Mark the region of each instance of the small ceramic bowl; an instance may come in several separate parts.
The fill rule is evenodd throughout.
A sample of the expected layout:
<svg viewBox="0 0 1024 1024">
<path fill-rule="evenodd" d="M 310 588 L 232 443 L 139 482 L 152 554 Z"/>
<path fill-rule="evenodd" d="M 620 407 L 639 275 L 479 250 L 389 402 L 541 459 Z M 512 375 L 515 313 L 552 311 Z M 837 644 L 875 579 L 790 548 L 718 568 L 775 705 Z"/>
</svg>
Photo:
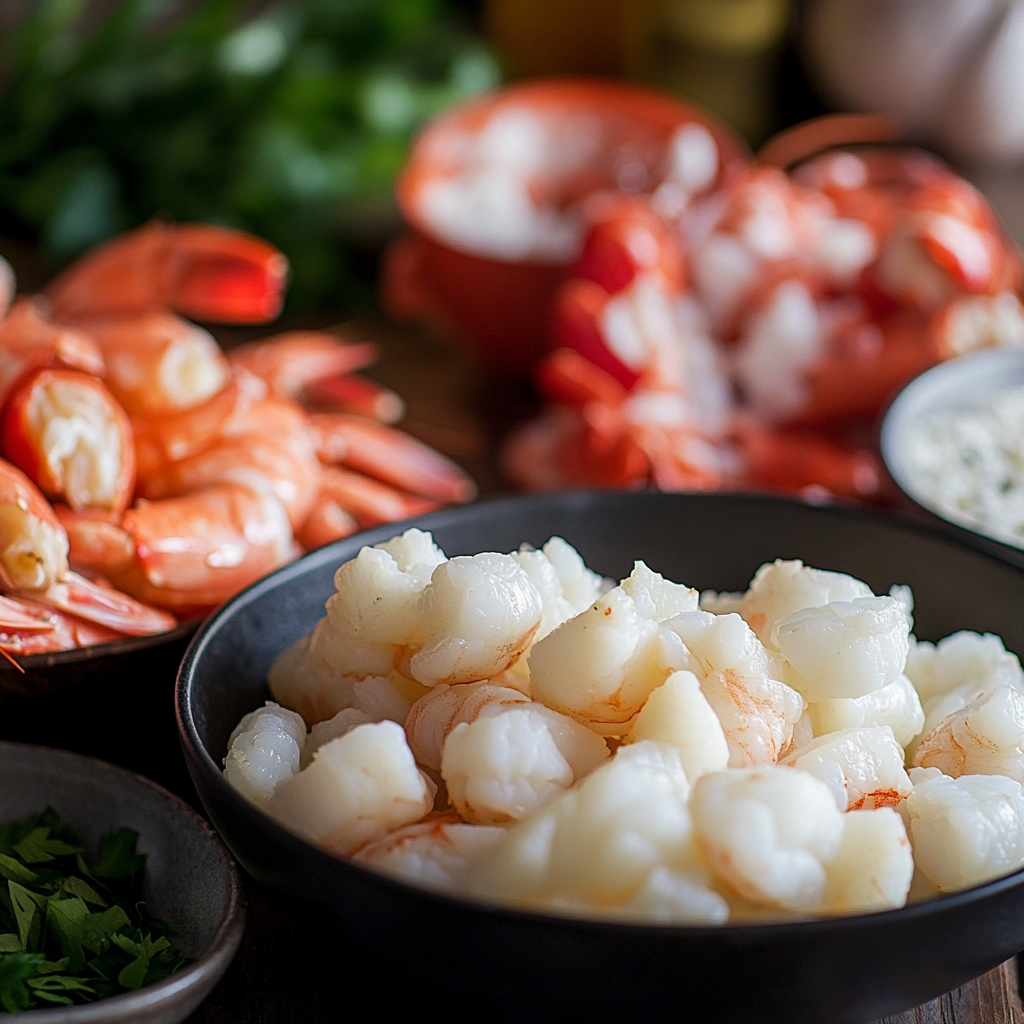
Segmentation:
<svg viewBox="0 0 1024 1024">
<path fill-rule="evenodd" d="M 206 822 L 182 801 L 143 777 L 100 761 L 55 749 L 0 741 L 0 824 L 25 818 L 50 806 L 80 833 L 88 848 L 95 849 L 102 834 L 126 827 L 139 832 L 138 851 L 147 854 L 146 897 L 152 912 L 172 925 L 171 941 L 195 961 L 168 979 L 142 989 L 88 1004 L 22 1012 L 16 1018 L 26 1024 L 176 1024 L 188 1017 L 216 985 L 237 951 L 245 925 L 245 905 L 237 870 L 226 849 Z"/>
<path fill-rule="evenodd" d="M 893 401 L 883 419 L 880 432 L 880 446 L 883 462 L 891 478 L 912 504 L 932 518 L 939 519 L 971 537 L 974 543 L 1019 565 L 1024 565 L 1024 541 L 1014 543 L 962 518 L 955 518 L 936 504 L 923 490 L 914 473 L 908 441 L 911 432 L 920 421 L 942 411 L 980 408 L 1009 388 L 1024 386 L 1024 349 L 985 349 L 940 364 L 922 373 L 908 384 Z"/>
</svg>

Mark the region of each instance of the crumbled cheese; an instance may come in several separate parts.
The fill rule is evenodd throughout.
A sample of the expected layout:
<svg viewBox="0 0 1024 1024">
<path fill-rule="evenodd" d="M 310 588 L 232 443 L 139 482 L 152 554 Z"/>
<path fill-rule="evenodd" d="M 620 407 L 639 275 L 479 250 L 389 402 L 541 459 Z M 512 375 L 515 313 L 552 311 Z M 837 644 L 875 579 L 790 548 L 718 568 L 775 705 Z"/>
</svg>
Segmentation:
<svg viewBox="0 0 1024 1024">
<path fill-rule="evenodd" d="M 907 472 L 914 492 L 928 504 L 947 518 L 1019 546 L 1024 546 L 1024 386 L 1005 391 L 985 405 L 977 408 L 951 409 L 922 418 L 910 427 L 907 438 Z"/>
</svg>

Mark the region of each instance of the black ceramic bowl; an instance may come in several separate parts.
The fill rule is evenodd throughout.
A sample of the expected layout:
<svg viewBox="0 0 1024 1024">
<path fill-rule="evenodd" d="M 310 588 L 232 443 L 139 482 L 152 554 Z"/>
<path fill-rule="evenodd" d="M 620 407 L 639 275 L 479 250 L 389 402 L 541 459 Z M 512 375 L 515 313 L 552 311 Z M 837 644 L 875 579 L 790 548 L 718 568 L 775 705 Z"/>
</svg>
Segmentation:
<svg viewBox="0 0 1024 1024">
<path fill-rule="evenodd" d="M 210 992 L 235 955 L 244 928 L 245 906 L 237 870 L 222 843 L 202 818 L 184 803 L 146 779 L 103 762 L 59 750 L 0 741 L 0 823 L 26 818 L 50 806 L 80 833 L 87 847 L 95 851 L 102 834 L 126 827 L 139 832 L 138 851 L 147 854 L 145 895 L 152 912 L 172 924 L 172 942 L 196 961 L 164 981 L 139 990 L 89 1004 L 23 1012 L 15 1019 L 30 1024 L 174 1024 L 185 1019 Z"/>
<path fill-rule="evenodd" d="M 62 748 L 122 765 L 153 779 L 176 792 L 188 792 L 190 784 L 181 758 L 177 735 L 170 712 L 176 671 L 189 641 L 195 633 L 199 621 L 191 621 L 167 633 L 144 637 L 127 637 L 95 646 L 19 658 L 24 674 L 0 658 L 0 739 Z M 125 728 L 125 720 L 145 724 L 143 728 Z"/>
<path fill-rule="evenodd" d="M 936 505 L 922 489 L 916 479 L 907 442 L 908 434 L 920 420 L 946 410 L 974 409 L 984 406 L 1005 389 L 1024 386 L 1024 351 L 1017 349 L 984 349 L 940 364 L 924 372 L 908 384 L 891 403 L 882 421 L 879 442 L 883 462 L 889 475 L 906 498 L 929 517 L 939 519 L 978 538 L 977 545 L 1017 564 L 1024 565 L 1024 541 L 1015 543 L 1011 537 L 1003 538 L 965 520 L 953 517 Z"/>
<path fill-rule="evenodd" d="M 274 656 L 321 618 L 336 567 L 360 549 L 396 533 L 393 526 L 353 537 L 313 553 L 251 587 L 209 619 L 190 646 L 179 675 L 177 701 L 182 742 L 195 785 L 214 824 L 245 868 L 259 881 L 319 905 L 351 938 L 396 963 L 420 969 L 457 990 L 481 993 L 518 1014 L 571 1020 L 807 1022 L 815 1024 L 869 1021 L 920 1004 L 988 970 L 1024 948 L 1024 871 L 959 894 L 895 911 L 798 923 L 712 927 L 648 926 L 568 919 L 490 907 L 417 889 L 335 858 L 284 830 L 234 792 L 220 773 L 228 735 L 240 717 L 266 700 L 265 674 Z M 859 510 L 805 505 L 782 499 L 750 496 L 615 492 L 513 498 L 445 511 L 417 520 L 449 555 L 516 548 L 524 540 L 539 546 L 555 533 L 576 546 L 593 570 L 620 579 L 638 557 L 668 577 L 699 588 L 743 589 L 760 563 L 779 557 L 799 558 L 814 566 L 852 573 L 883 594 L 893 582 L 913 587 L 917 636 L 934 640 L 960 629 L 997 632 L 1016 652 L 1024 652 L 1024 572 L 931 529 Z"/>
</svg>

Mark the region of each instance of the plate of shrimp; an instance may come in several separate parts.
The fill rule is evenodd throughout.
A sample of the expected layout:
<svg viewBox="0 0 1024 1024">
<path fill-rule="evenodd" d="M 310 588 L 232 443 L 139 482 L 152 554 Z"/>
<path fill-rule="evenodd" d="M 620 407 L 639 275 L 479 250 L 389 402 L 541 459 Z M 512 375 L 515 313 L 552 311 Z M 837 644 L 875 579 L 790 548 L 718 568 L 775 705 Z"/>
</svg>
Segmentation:
<svg viewBox="0 0 1024 1024">
<path fill-rule="evenodd" d="M 196 635 L 178 677 L 179 726 L 190 772 L 210 817 L 242 864 L 258 880 L 312 902 L 370 948 L 439 976 L 429 949 L 462 966 L 453 986 L 522 1010 L 564 1017 L 670 1019 L 683 1007 L 694 1021 L 863 1021 L 915 1006 L 1000 963 L 1024 946 L 1024 882 L 1019 780 L 1023 572 L 946 532 L 860 510 L 751 495 L 580 492 L 485 502 L 342 540 L 261 581 L 216 613 Z M 990 811 L 1010 828 L 993 846 L 983 843 Z"/>
</svg>

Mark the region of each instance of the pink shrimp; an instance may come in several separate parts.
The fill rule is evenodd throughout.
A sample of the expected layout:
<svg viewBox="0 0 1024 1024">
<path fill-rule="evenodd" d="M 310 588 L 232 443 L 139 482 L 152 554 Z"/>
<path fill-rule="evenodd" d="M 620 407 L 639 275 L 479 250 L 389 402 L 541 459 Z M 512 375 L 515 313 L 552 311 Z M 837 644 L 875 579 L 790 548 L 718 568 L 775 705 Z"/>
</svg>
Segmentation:
<svg viewBox="0 0 1024 1024">
<path fill-rule="evenodd" d="M 262 323 L 272 321 L 280 312 L 287 271 L 287 259 L 271 244 L 239 231 L 206 224 L 173 225 L 159 221 L 118 236 L 87 253 L 59 275 L 47 288 L 56 320 L 88 316 L 124 316 L 171 310 L 196 319 L 227 323 Z"/>
</svg>

